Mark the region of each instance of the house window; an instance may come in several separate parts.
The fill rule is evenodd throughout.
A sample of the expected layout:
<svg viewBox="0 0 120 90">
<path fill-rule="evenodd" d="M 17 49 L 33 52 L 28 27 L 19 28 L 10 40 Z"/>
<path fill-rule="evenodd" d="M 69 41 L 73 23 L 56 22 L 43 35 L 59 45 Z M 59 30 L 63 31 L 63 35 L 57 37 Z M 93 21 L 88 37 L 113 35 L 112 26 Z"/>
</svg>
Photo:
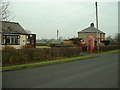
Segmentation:
<svg viewBox="0 0 120 90">
<path fill-rule="evenodd" d="M 19 35 L 4 35 L 3 39 L 2 44 L 9 45 L 19 45 L 20 40 L 19 39 Z"/>
</svg>

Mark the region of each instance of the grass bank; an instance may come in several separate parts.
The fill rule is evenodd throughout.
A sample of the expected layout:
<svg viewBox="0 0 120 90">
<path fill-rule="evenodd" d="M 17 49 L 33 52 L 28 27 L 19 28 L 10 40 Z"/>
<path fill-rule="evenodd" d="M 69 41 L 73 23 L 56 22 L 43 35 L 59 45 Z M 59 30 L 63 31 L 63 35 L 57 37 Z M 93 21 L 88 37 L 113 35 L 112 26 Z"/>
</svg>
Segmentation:
<svg viewBox="0 0 120 90">
<path fill-rule="evenodd" d="M 106 53 L 115 53 L 120 52 L 120 49 L 116 49 L 116 50 L 104 51 L 99 52 L 100 54 L 103 53 L 103 54 Z"/>
<path fill-rule="evenodd" d="M 36 46 L 36 48 L 49 48 L 51 47 L 45 46 Z"/>
<path fill-rule="evenodd" d="M 10 70 L 19 69 L 32 67 L 39 66 L 47 65 L 59 63 L 72 61 L 77 60 L 85 59 L 95 57 L 98 55 L 88 55 L 86 56 L 82 56 L 69 58 L 61 59 L 51 61 L 47 61 L 34 63 L 29 64 L 15 65 L 3 67 L 2 68 L 3 71 L 8 70 Z"/>
</svg>

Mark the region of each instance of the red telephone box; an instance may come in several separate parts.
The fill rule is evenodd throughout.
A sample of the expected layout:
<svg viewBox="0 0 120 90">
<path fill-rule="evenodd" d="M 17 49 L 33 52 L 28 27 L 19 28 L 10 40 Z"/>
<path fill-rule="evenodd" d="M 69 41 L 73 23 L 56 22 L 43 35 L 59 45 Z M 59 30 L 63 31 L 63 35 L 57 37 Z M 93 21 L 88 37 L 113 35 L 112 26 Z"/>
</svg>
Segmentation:
<svg viewBox="0 0 120 90">
<path fill-rule="evenodd" d="M 87 38 L 87 50 L 90 52 L 94 52 L 94 37 L 90 36 Z"/>
</svg>

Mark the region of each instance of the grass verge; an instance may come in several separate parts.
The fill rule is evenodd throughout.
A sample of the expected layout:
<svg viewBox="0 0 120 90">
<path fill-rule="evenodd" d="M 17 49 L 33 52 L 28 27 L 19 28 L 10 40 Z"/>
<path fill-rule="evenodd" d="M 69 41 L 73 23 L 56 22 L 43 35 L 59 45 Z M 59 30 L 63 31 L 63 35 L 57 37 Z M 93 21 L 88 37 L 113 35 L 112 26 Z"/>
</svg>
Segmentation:
<svg viewBox="0 0 120 90">
<path fill-rule="evenodd" d="M 102 53 L 115 53 L 120 52 L 120 49 L 116 49 L 116 50 L 105 51 L 99 52 Z"/>
<path fill-rule="evenodd" d="M 51 47 L 45 46 L 36 46 L 36 48 L 49 48 Z"/>
<path fill-rule="evenodd" d="M 82 56 L 69 58 L 61 59 L 51 61 L 47 61 L 34 63 L 29 64 L 15 65 L 3 67 L 2 68 L 3 71 L 10 70 L 20 69 L 25 68 L 31 67 L 40 66 L 46 65 L 59 63 L 71 61 L 85 59 L 95 57 L 97 57 L 97 55 L 89 55 L 85 56 Z"/>
</svg>

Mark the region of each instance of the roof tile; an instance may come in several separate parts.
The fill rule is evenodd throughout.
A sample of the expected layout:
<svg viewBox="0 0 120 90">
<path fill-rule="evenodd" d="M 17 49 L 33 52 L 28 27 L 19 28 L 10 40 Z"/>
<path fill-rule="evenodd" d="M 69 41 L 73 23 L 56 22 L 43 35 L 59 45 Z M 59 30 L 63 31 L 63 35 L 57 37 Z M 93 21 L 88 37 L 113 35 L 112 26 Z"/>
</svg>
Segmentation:
<svg viewBox="0 0 120 90">
<path fill-rule="evenodd" d="M 4 21 L 0 21 L 0 32 L 5 33 L 17 33 L 24 34 L 28 34 L 19 23 L 13 22 Z"/>
</svg>

